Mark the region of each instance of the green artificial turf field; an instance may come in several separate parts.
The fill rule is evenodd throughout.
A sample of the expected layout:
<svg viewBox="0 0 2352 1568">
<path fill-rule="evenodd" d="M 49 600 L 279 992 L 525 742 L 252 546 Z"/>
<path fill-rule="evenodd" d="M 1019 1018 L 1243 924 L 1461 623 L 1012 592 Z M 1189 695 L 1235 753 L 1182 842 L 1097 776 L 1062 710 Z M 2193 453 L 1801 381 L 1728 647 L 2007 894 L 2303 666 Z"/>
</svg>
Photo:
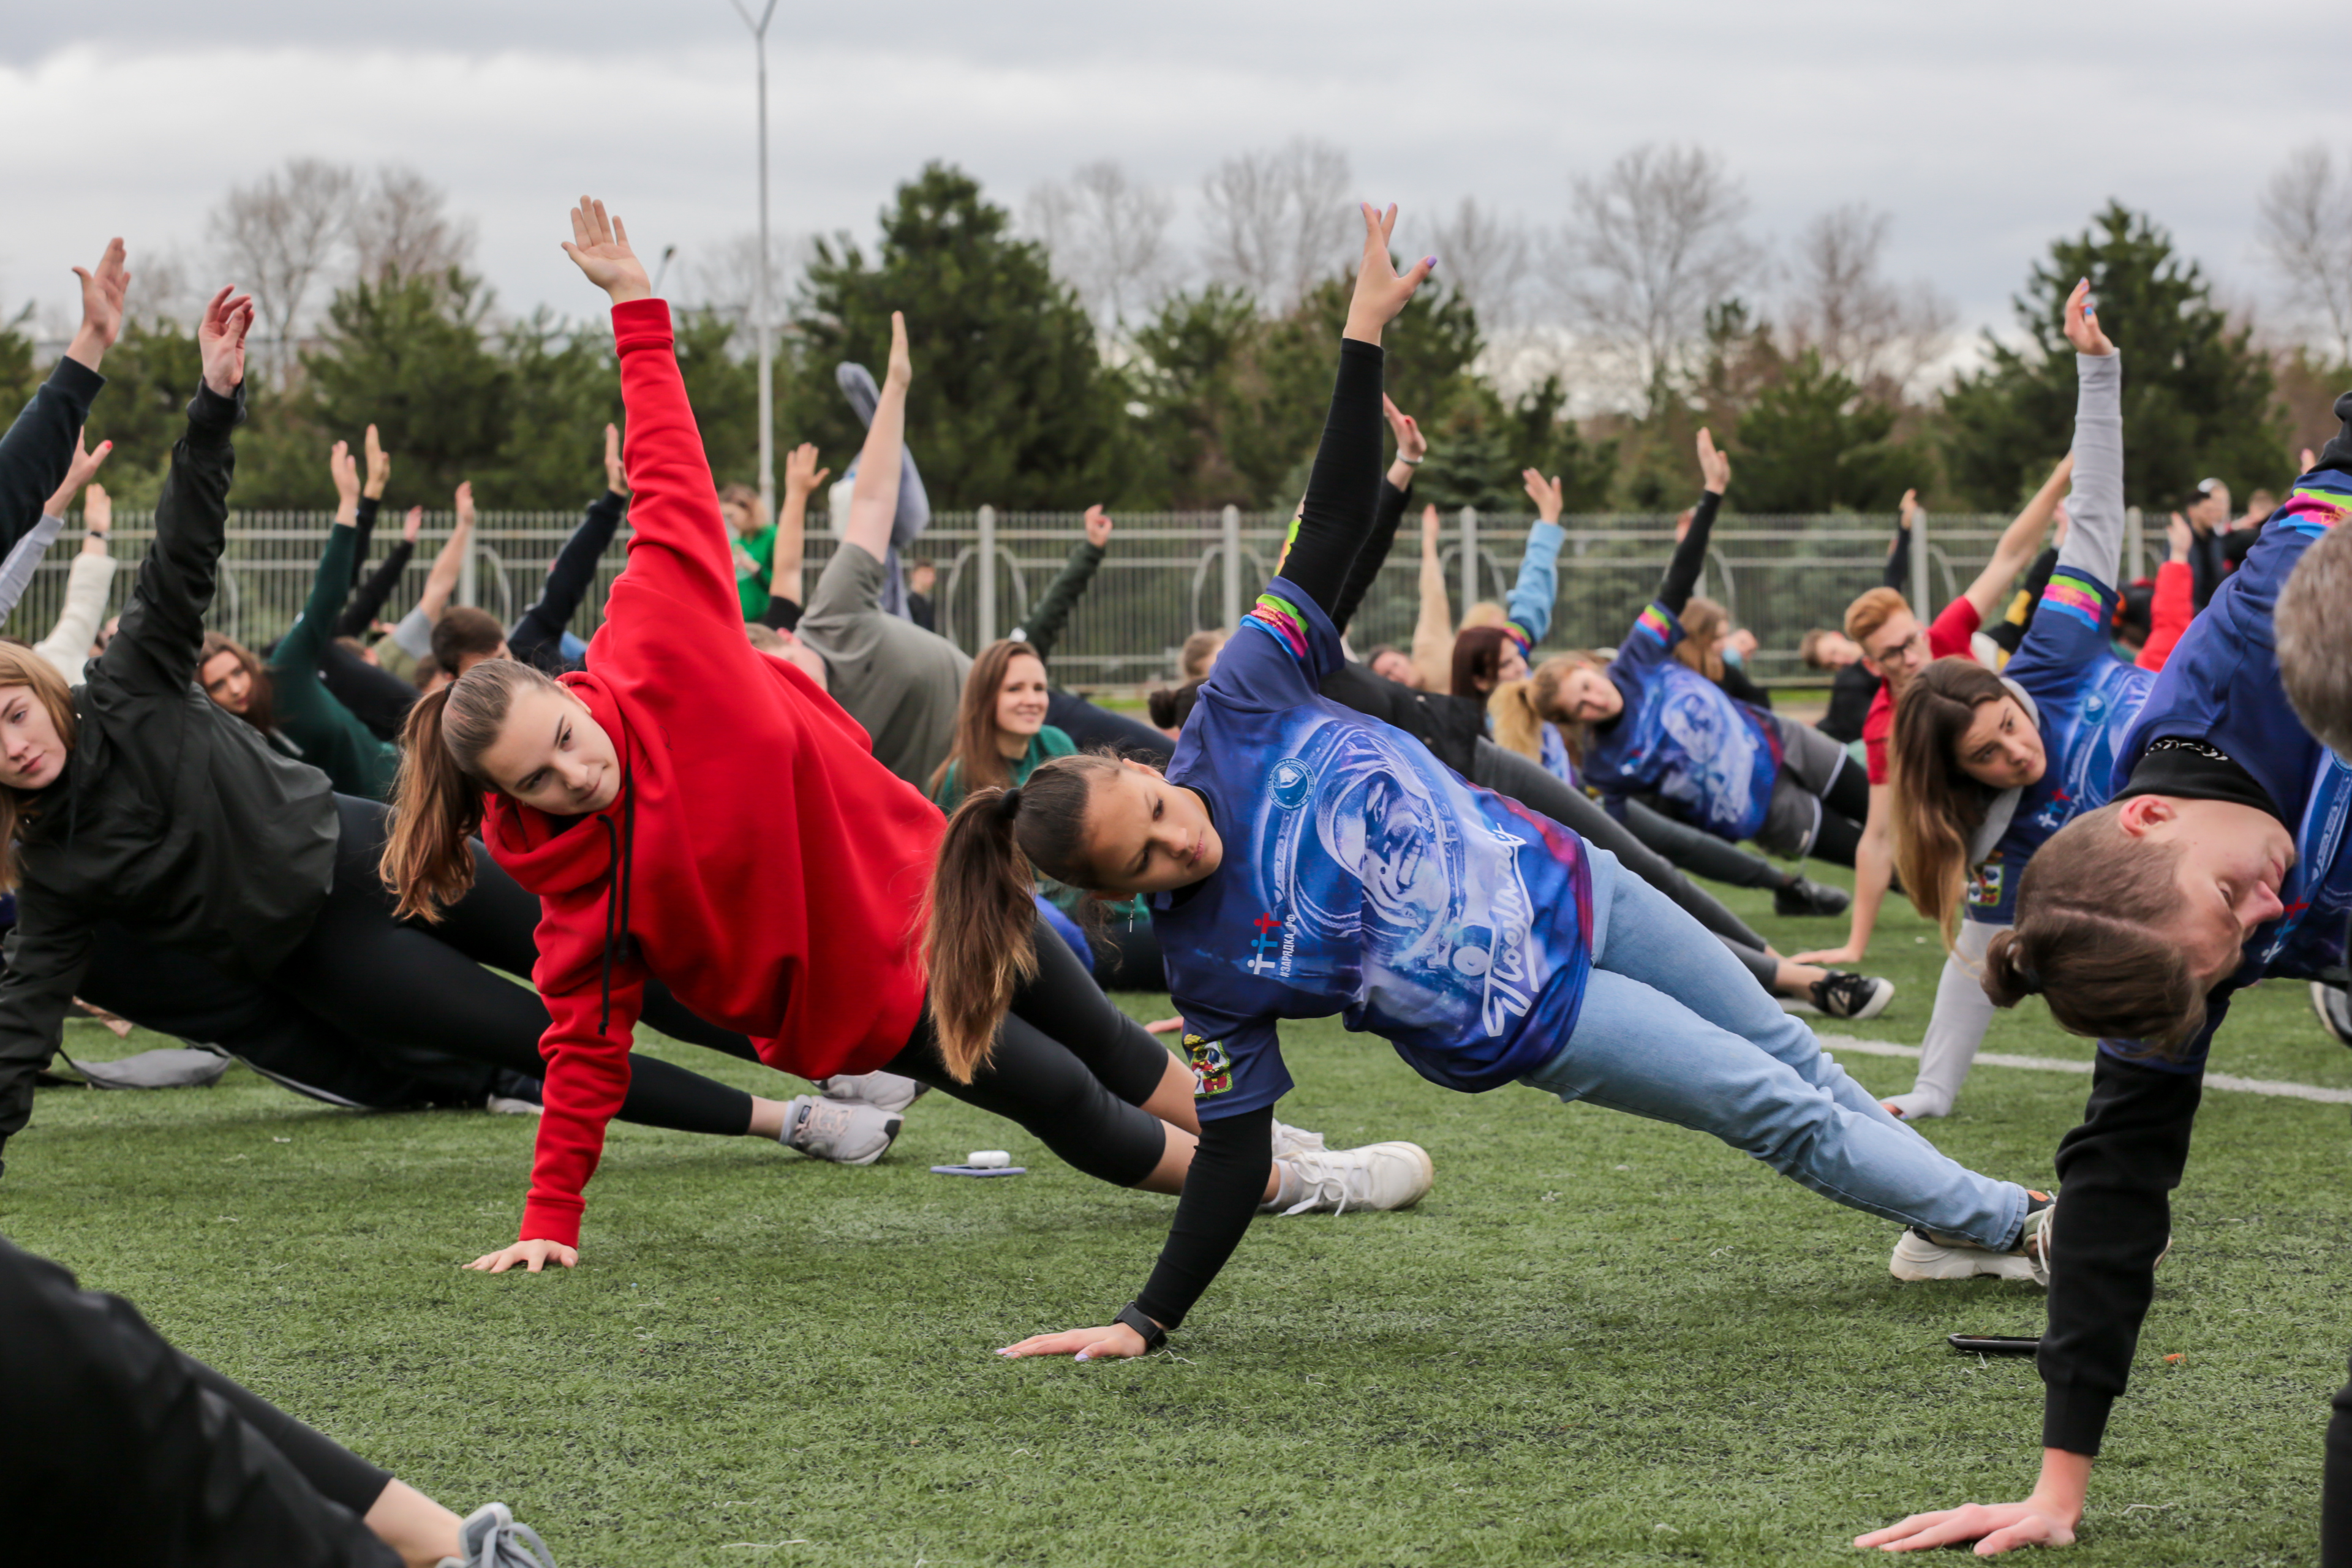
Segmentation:
<svg viewBox="0 0 2352 1568">
<path fill-rule="evenodd" d="M 1409 1214 L 1263 1218 L 1167 1356 L 1097 1365 L 1000 1362 L 990 1350 L 1034 1331 L 1101 1322 L 1136 1290 L 1161 1240 L 1171 1201 L 1103 1188 L 1063 1168 L 1013 1127 L 930 1096 L 882 1165 L 838 1170 L 761 1144 L 614 1128 L 574 1274 L 486 1279 L 455 1266 L 511 1237 L 528 1172 L 532 1122 L 478 1113 L 352 1116 L 296 1099 L 238 1069 L 215 1089 L 144 1094 L 47 1089 L 0 1182 L 0 1229 L 137 1303 L 176 1342 L 460 1510 L 497 1497 L 541 1531 L 564 1565 L 1814 1563 L 1860 1561 L 1846 1541 L 1916 1509 L 2022 1496 L 2038 1450 L 2039 1385 L 2030 1362 L 1956 1356 L 1948 1331 L 2038 1332 L 2040 1293 L 2009 1282 L 1899 1287 L 1885 1271 L 1895 1227 L 1828 1204 L 1705 1137 L 1510 1089 L 1469 1098 L 1423 1082 L 1381 1045 L 1322 1024 L 1286 1033 L 1298 1089 L 1281 1114 L 1342 1144 L 1410 1136 L 1434 1154 L 1436 1190 Z M 2178 1238 L 2072 1561 L 2093 1564 L 2312 1563 L 2321 1432 L 2352 1329 L 2341 1286 L 2347 1181 L 2345 1107 L 2212 1090 L 2176 1214 Z M 1977 1168 L 2041 1184 L 2088 1077 L 1981 1066 L 1936 1141 Z M 2319 1031 L 2299 986 L 2270 986 L 2239 1001 L 2216 1056 L 2218 1071 L 2352 1088 L 2352 1057 Z M 1874 966 L 1904 986 L 1888 1016 L 1825 1030 L 1917 1043 L 1939 952 L 1906 910 L 1883 924 Z M 2088 1048 L 2032 1012 L 2000 1020 L 1988 1050 L 2087 1059 Z M 928 1173 L 977 1147 L 1010 1148 L 1028 1177 L 971 1182 Z M 1843 921 L 1775 921 L 1765 900 L 1732 897 L 1786 951 L 1830 941 Z M 793 1083 L 681 1046 L 673 1058 L 773 1094 Z M 1909 1087 L 1910 1062 L 1848 1054 L 1847 1067 L 1880 1093 Z M 102 1058 L 121 1050 L 92 1025 L 73 1025 L 72 1046 Z"/>
</svg>

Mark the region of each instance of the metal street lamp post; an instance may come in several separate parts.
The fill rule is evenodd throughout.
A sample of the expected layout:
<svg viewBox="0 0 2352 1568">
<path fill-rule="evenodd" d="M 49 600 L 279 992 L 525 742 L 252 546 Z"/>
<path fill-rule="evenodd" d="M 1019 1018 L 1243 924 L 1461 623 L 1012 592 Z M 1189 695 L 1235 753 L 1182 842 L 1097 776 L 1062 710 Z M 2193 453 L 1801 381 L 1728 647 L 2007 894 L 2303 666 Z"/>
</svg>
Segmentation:
<svg viewBox="0 0 2352 1568">
<path fill-rule="evenodd" d="M 759 203 L 759 248 L 755 319 L 758 361 L 758 486 L 763 515 L 772 524 L 776 515 L 774 501 L 772 312 L 767 112 L 767 77 L 764 48 L 765 33 L 775 9 L 776 0 L 768 0 L 755 23 L 743 0 L 730 0 L 754 37 L 757 65 Z"/>
</svg>

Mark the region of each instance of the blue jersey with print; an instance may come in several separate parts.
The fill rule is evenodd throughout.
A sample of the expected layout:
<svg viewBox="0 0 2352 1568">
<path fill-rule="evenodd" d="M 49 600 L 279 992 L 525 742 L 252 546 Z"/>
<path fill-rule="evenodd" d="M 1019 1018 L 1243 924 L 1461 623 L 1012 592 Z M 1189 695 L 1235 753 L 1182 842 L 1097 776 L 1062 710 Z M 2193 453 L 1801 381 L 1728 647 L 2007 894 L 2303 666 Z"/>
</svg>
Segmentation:
<svg viewBox="0 0 2352 1568">
<path fill-rule="evenodd" d="M 2129 1042 L 2104 1042 L 2101 1048 L 2162 1070 L 2199 1072 L 2230 993 L 2265 977 L 2311 978 L 2344 962 L 2347 916 L 2352 913 L 2352 852 L 2347 852 L 2347 818 L 2352 816 L 2352 773 L 2301 725 L 2284 695 L 2276 662 L 2273 619 L 2276 598 L 2309 543 L 2352 513 L 2352 473 L 2326 468 L 2303 476 L 2267 522 L 2238 571 L 2229 576 L 2179 640 L 2116 759 L 2112 778 L 2119 789 L 2147 746 L 2159 738 L 2186 737 L 2218 748 L 2256 779 L 2296 837 L 2297 860 L 2279 889 L 2286 912 L 2255 931 L 2243 948 L 2242 966 L 2218 989 L 2207 1031 L 2179 1062 L 2149 1058 Z"/>
<path fill-rule="evenodd" d="M 2053 573 L 2026 634 L 2003 673 L 2033 698 L 2047 765 L 2041 779 L 2021 792 L 2011 824 L 1984 861 L 1973 868 L 1965 909 L 1969 918 L 1985 923 L 2012 923 L 2018 883 L 2036 849 L 2075 816 L 2105 805 L 2112 795 L 2114 756 L 2155 683 L 2155 674 L 2116 658 L 2105 630 L 2114 605 L 2115 592 L 2088 574 L 2070 569 Z"/>
<path fill-rule="evenodd" d="M 1645 609 L 1606 673 L 1625 700 L 1620 718 L 1604 729 L 1596 729 L 1583 762 L 1585 781 L 1601 791 L 1613 810 L 1628 796 L 1655 793 L 1692 824 L 1734 843 L 1754 835 L 1765 820 L 1781 761 L 1779 734 L 1765 713 L 1730 697 L 1711 680 L 1670 657 L 1684 635 L 1679 619 L 1655 601 Z"/>
<path fill-rule="evenodd" d="M 1381 1035 L 1421 1074 L 1449 1088 L 1478 1092 L 1520 1078 L 1559 1053 L 1574 1027 L 1590 969 L 1591 874 L 1582 840 L 1563 826 L 1459 777 L 1406 733 L 1321 698 L 1318 684 L 1342 660 L 1339 637 L 1323 611 L 1285 579 L 1276 578 L 1225 647 L 1182 731 L 1166 776 L 1207 798 L 1224 844 L 1220 868 L 1199 884 L 1154 898 L 1154 921 L 1196 1079 L 1198 1113 L 1209 1120 L 1272 1105 L 1292 1085 L 1276 1038 L 1278 1019 L 1341 1016 L 1348 1028 Z"/>
</svg>

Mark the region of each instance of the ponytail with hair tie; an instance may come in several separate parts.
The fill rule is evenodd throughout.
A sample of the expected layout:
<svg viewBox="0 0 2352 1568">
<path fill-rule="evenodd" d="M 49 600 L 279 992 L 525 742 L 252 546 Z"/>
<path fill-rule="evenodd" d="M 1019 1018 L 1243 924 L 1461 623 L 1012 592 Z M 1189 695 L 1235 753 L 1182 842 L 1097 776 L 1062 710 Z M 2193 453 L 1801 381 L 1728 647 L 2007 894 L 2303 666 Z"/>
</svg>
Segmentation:
<svg viewBox="0 0 2352 1568">
<path fill-rule="evenodd" d="M 1022 793 L 1018 785 L 1000 791 L 996 805 L 996 811 L 999 819 L 1008 824 L 1017 819 L 1022 803 Z"/>
</svg>

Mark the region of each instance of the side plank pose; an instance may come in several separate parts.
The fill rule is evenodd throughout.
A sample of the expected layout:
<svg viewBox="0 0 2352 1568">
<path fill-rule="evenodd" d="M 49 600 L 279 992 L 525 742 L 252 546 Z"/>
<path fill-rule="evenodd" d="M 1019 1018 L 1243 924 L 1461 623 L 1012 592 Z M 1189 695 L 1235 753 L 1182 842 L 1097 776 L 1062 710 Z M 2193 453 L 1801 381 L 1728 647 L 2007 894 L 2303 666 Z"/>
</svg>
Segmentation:
<svg viewBox="0 0 2352 1568">
<path fill-rule="evenodd" d="M 2078 283 L 2066 305 L 2065 331 L 2077 350 L 2079 390 L 2067 538 L 2019 646 L 2000 675 L 1965 657 L 1940 658 L 1910 679 L 1897 702 L 1894 731 L 1896 869 L 1915 907 L 1940 925 L 1948 948 L 1914 1089 L 1886 1102 L 1906 1119 L 1948 1115 L 1990 1022 L 1992 1005 L 1979 981 L 1988 947 L 2012 920 L 2020 881 L 2038 848 L 2076 816 L 2107 803 L 2116 750 L 2145 702 L 2156 676 L 2118 658 L 2108 637 L 2124 526 L 2121 358 L 2098 325 L 2086 281 Z"/>
<path fill-rule="evenodd" d="M 950 821 L 934 881 L 929 946 L 935 1006 L 950 1061 L 980 1061 L 1007 1003 L 1032 868 L 1109 898 L 1150 894 L 1191 1059 L 1203 1138 L 1160 1260 L 1140 1295 L 1108 1325 L 1031 1337 L 1000 1353 L 1133 1356 L 1155 1348 L 1184 1318 L 1245 1232 L 1264 1186 L 1275 1104 L 1292 1085 L 1276 1038 L 1282 1018 L 1342 1016 L 1350 1027 L 1383 1036 L 1427 1079 L 1471 1093 L 1517 1079 L 1558 1094 L 1712 1131 L 1837 1201 L 1942 1234 L 1956 1273 L 2026 1266 L 2046 1199 L 1965 1170 L 1886 1113 L 1688 916 L 1561 826 L 1460 779 L 1406 734 L 1320 697 L 1317 685 L 1342 658 L 1327 607 L 1338 603 L 1373 516 L 1379 472 L 1382 331 L 1431 271 L 1426 260 L 1399 277 L 1388 253 L 1395 213 L 1364 207 L 1364 253 L 1339 351 L 1337 380 L 1294 548 L 1202 688 L 1168 773 L 1095 756 L 1047 760 L 1021 791 L 975 793 Z"/>
<path fill-rule="evenodd" d="M 253 728 L 207 699 L 194 683 L 222 552 L 251 303 L 224 289 L 209 302 L 198 332 L 204 372 L 157 505 L 154 542 L 142 561 L 119 631 L 80 687 L 68 688 L 32 650 L 0 645 L 0 841 L 10 845 L 0 879 L 16 884 L 19 917 L 0 992 L 0 1141 L 20 1132 L 32 1114 L 33 1079 L 58 1047 L 61 1023 L 112 927 L 277 993 L 347 1037 L 381 1048 L 423 1047 L 535 1075 L 546 1011 L 534 996 L 480 965 L 527 972 L 532 952 L 530 903 L 503 874 L 488 874 L 436 937 L 398 919 L 374 878 L 385 825 L 381 805 L 333 795 L 322 773 L 275 752 Z M 625 1114 L 650 1125 L 726 1135 L 782 1133 L 786 1109 L 661 1062 L 638 1083 Z M 746 1042 L 690 1015 L 663 996 L 664 1028 L 681 1038 L 743 1056 Z"/>
<path fill-rule="evenodd" d="M 1571 655 L 1571 668 L 1558 683 L 1551 717 L 1582 726 L 1584 743 L 1570 747 L 1585 777 L 1619 813 L 1630 797 L 1654 794 L 1685 821 L 1731 843 L 1751 838 L 1769 850 L 1800 859 L 1808 855 L 1851 866 L 1867 804 L 1867 786 L 1844 750 L 1818 731 L 1738 701 L 1715 682 L 1671 656 L 1685 635 L 1680 617 L 1690 602 L 1730 473 L 1730 461 L 1702 428 L 1696 440 L 1706 489 L 1654 596 L 1611 662 Z"/>
<path fill-rule="evenodd" d="M 2168 1194 L 2183 1175 L 2210 1045 L 2235 991 L 2265 977 L 2314 978 L 2344 963 L 2347 911 L 2352 910 L 2352 768 L 2296 721 L 2274 652 L 2274 607 L 2298 565 L 2352 513 L 2352 404 L 2337 404 L 2346 421 L 2178 644 L 2114 759 L 2114 803 L 2077 817 L 2040 848 L 2019 887 L 2014 927 L 1989 945 L 1985 987 L 2000 1006 L 2040 993 L 2063 1027 L 2102 1039 L 2084 1121 L 2061 1142 L 2049 1321 L 2037 1358 L 2045 1390 L 2041 1479 L 2025 1502 L 1925 1512 L 1859 1539 L 1856 1544 L 1906 1551 L 1976 1540 L 1979 1554 L 2073 1541 L 2113 1402 L 2123 1394 L 2170 1226 Z M 2320 1562 L 2352 1563 L 2352 1385 L 2336 1394 L 2326 1440 Z"/>
<path fill-rule="evenodd" d="M 716 493 L 673 349 L 670 321 L 619 224 L 583 197 L 565 251 L 613 300 L 635 523 L 629 556 L 581 671 L 555 679 L 514 660 L 484 659 L 414 710 L 383 876 L 403 911 L 430 921 L 483 874 L 466 845 L 479 822 L 491 857 L 541 899 L 535 983 L 547 1005 L 545 1098 L 533 1175 L 518 1240 L 472 1265 L 491 1272 L 576 1264 L 584 1188 L 601 1160 L 605 1126 L 654 1062 L 631 1058 L 631 1038 L 649 981 L 663 978 L 700 1015 L 749 1036 L 763 1061 L 815 1079 L 889 1070 L 1018 1121 L 1078 1169 L 1115 1184 L 1180 1191 L 1198 1129 L 1183 1066 L 1105 997 L 1059 939 L 1036 930 L 1025 880 L 1020 891 L 1024 948 L 999 970 L 1010 1008 L 990 1061 L 949 1066 L 932 1029 L 916 945 L 919 903 L 940 837 L 940 814 L 877 757 L 866 734 L 802 669 L 751 647 Z M 882 537 L 894 504 L 909 369 L 902 323 L 894 321 L 894 348 L 856 488 L 850 537 Z M 1303 1209 L 1358 1198 L 1367 1158 L 1321 1152 L 1317 1139 L 1253 1195 Z M 845 1142 L 876 1109 L 857 1101 L 795 1101 L 803 1118 Z M 1391 1207 L 1419 1198 L 1426 1179 L 1386 1185 Z"/>
</svg>

